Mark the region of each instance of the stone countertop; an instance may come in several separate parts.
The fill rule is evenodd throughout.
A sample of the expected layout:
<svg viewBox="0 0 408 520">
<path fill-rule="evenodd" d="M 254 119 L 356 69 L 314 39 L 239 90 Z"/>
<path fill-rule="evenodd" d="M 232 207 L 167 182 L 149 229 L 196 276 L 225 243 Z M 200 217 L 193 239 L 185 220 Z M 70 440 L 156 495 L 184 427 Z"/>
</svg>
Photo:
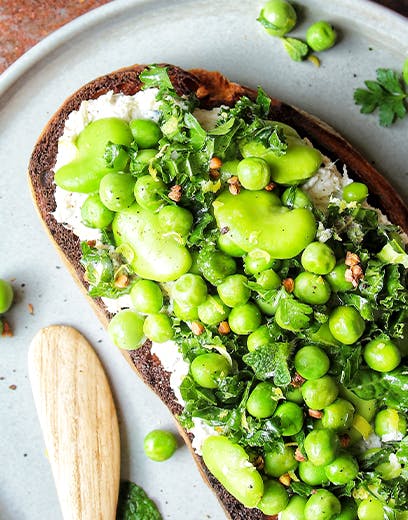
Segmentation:
<svg viewBox="0 0 408 520">
<path fill-rule="evenodd" d="M 64 0 L 9 0 L 0 4 L 0 74 L 23 54 L 47 35 L 79 16 L 112 0 L 75 0 L 71 2 Z M 396 11 L 401 14 L 408 17 L 408 0 L 375 0 L 376 2 Z"/>
</svg>

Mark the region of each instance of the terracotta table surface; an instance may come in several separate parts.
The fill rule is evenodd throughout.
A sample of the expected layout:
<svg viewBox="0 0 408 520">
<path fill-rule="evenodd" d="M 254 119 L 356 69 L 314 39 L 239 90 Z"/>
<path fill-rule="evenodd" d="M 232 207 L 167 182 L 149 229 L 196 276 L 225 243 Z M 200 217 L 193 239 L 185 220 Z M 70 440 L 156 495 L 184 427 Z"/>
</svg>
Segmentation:
<svg viewBox="0 0 408 520">
<path fill-rule="evenodd" d="M 25 52 L 46 36 L 71 20 L 97 7 L 109 2 L 111 0 L 73 0 L 68 2 L 64 0 L 0 0 L 0 74 Z M 408 0 L 375 0 L 375 1 L 408 17 Z"/>
</svg>

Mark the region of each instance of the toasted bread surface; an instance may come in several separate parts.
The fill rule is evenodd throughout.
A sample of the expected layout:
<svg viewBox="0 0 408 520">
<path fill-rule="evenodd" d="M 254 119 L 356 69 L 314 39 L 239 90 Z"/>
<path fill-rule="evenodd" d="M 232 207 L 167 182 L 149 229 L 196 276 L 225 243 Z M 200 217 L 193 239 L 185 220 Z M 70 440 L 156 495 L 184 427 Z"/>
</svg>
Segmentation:
<svg viewBox="0 0 408 520">
<path fill-rule="evenodd" d="M 94 99 L 110 91 L 132 95 L 142 88 L 139 75 L 146 65 L 134 65 L 100 77 L 83 86 L 65 101 L 46 126 L 33 150 L 28 171 L 31 188 L 36 207 L 49 235 L 75 279 L 87 294 L 87 287 L 80 261 L 81 254 L 80 239 L 54 219 L 53 213 L 56 207 L 54 196 L 55 189 L 53 168 L 56 161 L 59 137 L 63 134 L 65 122 L 71 112 L 77 110 L 83 100 Z M 272 98 L 270 118 L 284 122 L 294 127 L 303 136 L 307 136 L 313 144 L 333 160 L 338 160 L 347 166 L 351 177 L 366 183 L 372 195 L 372 203 L 378 205 L 394 223 L 399 224 L 404 231 L 408 232 L 408 210 L 403 201 L 384 177 L 343 138 L 332 128 L 299 109 Z M 232 106 L 243 95 L 255 98 L 256 91 L 232 82 L 219 73 L 198 69 L 187 71 L 169 64 L 167 73 L 179 94 L 195 93 L 199 99 L 201 108 L 212 108 L 223 104 Z M 171 390 L 168 373 L 164 370 L 157 357 L 151 354 L 149 341 L 136 351 L 123 351 L 124 355 L 143 380 L 161 399 L 175 416 L 181 412 L 181 407 Z M 201 458 L 193 452 L 194 457 L 204 478 L 216 493 L 228 517 L 235 520 L 259 520 L 268 518 L 258 509 L 247 509 L 228 493 L 208 471 Z M 105 327 L 111 317 L 102 302 L 88 297 Z M 191 435 L 179 428 L 191 450 Z"/>
</svg>

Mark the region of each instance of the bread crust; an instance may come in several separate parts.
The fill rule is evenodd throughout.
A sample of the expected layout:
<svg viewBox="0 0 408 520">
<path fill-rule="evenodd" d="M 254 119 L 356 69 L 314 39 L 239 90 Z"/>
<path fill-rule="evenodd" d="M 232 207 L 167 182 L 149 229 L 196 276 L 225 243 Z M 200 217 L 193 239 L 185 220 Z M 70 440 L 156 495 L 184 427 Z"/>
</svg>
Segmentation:
<svg viewBox="0 0 408 520">
<path fill-rule="evenodd" d="M 139 75 L 146 65 L 134 65 L 100 77 L 83 86 L 67 99 L 52 117 L 40 136 L 33 150 L 28 169 L 29 182 L 36 208 L 50 238 L 61 255 L 70 272 L 83 290 L 104 326 L 108 324 L 110 317 L 101 300 L 89 298 L 80 261 L 81 253 L 79 238 L 56 221 L 53 215 L 56 207 L 54 196 L 55 189 L 53 168 L 57 157 L 58 141 L 63 132 L 65 122 L 71 112 L 77 110 L 83 100 L 94 99 L 110 91 L 132 95 L 142 88 Z M 404 231 L 408 233 L 408 208 L 390 184 L 370 163 L 333 129 L 313 116 L 299 109 L 272 98 L 270 118 L 284 122 L 295 128 L 303 136 L 307 136 L 316 147 L 333 159 L 346 165 L 352 178 L 366 183 L 372 198 L 371 203 L 384 211 L 391 221 L 401 226 Z M 197 93 L 201 108 L 212 108 L 222 104 L 232 106 L 241 96 L 256 97 L 256 91 L 230 81 L 218 72 L 196 69 L 185 71 L 172 65 L 167 65 L 169 77 L 179 94 Z M 170 387 L 169 375 L 162 367 L 157 357 L 151 354 L 149 341 L 136 351 L 122 351 L 124 356 L 142 379 L 161 399 L 176 417 L 182 409 Z M 247 509 L 228 493 L 206 468 L 202 459 L 191 448 L 191 436 L 179 426 L 180 432 L 186 441 L 205 480 L 215 492 L 228 517 L 234 520 L 266 520 L 266 516 L 258 509 Z"/>
</svg>

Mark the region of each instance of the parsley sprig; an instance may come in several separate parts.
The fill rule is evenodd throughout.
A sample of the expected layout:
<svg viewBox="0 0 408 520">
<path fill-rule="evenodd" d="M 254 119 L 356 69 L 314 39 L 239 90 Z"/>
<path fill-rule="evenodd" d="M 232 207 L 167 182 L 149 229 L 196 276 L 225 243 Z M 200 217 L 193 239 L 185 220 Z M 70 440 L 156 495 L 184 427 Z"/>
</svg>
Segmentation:
<svg viewBox="0 0 408 520">
<path fill-rule="evenodd" d="M 376 72 L 377 80 L 365 80 L 366 89 L 362 88 L 355 89 L 354 98 L 356 104 L 361 106 L 360 113 L 369 114 L 378 108 L 379 114 L 379 122 L 381 126 L 387 127 L 394 123 L 398 118 L 403 119 L 407 113 L 406 101 L 408 97 L 408 93 L 403 88 L 400 75 L 391 69 L 379 68 Z"/>
</svg>

